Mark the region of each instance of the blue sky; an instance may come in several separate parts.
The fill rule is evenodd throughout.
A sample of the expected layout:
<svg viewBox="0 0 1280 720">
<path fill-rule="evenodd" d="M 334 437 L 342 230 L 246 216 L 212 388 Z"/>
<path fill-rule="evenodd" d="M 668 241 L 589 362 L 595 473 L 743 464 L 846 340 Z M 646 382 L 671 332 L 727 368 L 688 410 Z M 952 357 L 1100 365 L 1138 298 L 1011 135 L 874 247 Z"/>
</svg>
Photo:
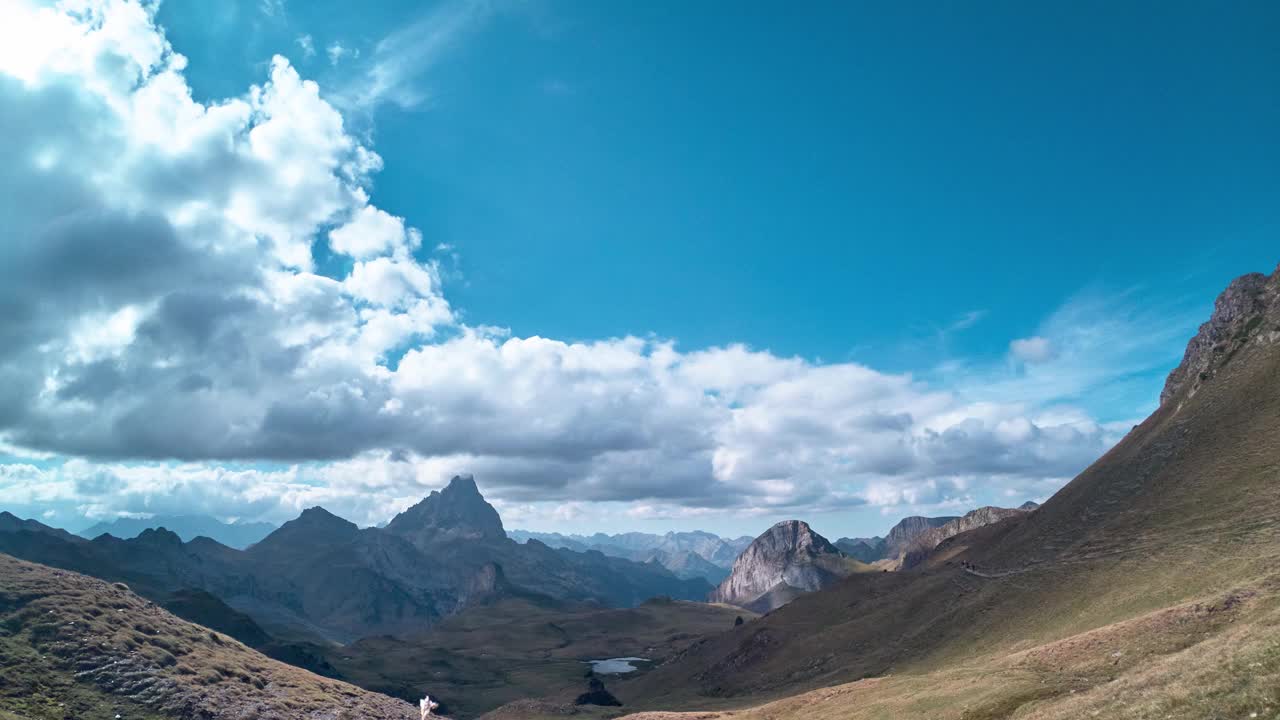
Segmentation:
<svg viewBox="0 0 1280 720">
<path fill-rule="evenodd" d="M 593 3 L 548 3 L 520 6 L 498 4 L 462 31 L 449 49 L 408 81 L 425 99 L 416 107 L 380 106 L 368 127 L 386 164 L 374 191 L 380 205 L 415 222 L 432 241 L 458 247 L 462 276 L 450 296 L 471 322 L 509 326 L 518 334 L 578 338 L 657 332 L 693 348 L 739 341 L 785 354 L 866 361 L 890 369 L 919 369 L 919 358 L 899 346 L 974 309 L 987 314 L 947 349 L 962 355 L 1002 355 L 1009 336 L 1027 334 L 1066 297 L 1088 285 L 1159 285 L 1165 298 L 1207 300 L 1240 271 L 1274 265 L 1280 106 L 1273 77 L 1280 58 L 1274 3 L 1155 6 L 1143 3 L 983 3 L 930 10 L 862 3 L 818 3 L 798 13 L 781 4 Z M 276 18 L 263 18 L 256 2 L 245 2 L 223 32 L 209 33 L 194 1 L 162 5 L 160 20 L 191 60 L 190 78 L 198 95 L 223 96 L 258 78 L 265 59 L 280 51 L 321 80 L 346 81 L 345 63 L 333 69 L 322 51 L 307 61 L 294 41 L 308 33 L 319 48 L 337 42 L 371 56 L 379 40 L 431 13 L 465 12 L 466 4 L 393 3 L 359 14 L 333 3 L 294 3 Z"/>
<path fill-rule="evenodd" d="M 181 417 L 193 409 L 82 396 L 124 417 L 100 437 L 55 431 L 75 409 L 46 407 L 1 430 L 11 462 L 55 475 L 22 480 L 23 509 L 56 504 L 64 515 L 150 511 L 162 487 L 182 487 L 207 512 L 282 519 L 313 500 L 372 522 L 459 470 L 471 470 L 513 525 L 558 530 L 693 527 L 740 533 L 791 514 L 822 513 L 815 527 L 834 536 L 880 531 L 899 515 L 1046 496 L 1155 406 L 1162 379 L 1232 276 L 1275 268 L 1280 214 L 1280 41 L 1280 11 L 1274 3 L 976 3 L 931 7 L 819 2 L 798 10 L 782 3 L 396 2 L 363 9 L 332 2 L 166 0 L 149 27 L 188 60 L 179 71 L 197 104 L 218 105 L 272 79 L 277 54 L 343 118 L 337 135 L 377 152 L 382 167 L 340 187 L 369 195 L 297 222 L 313 256 L 297 273 L 346 281 L 367 257 L 334 249 L 325 236 L 367 201 L 421 234 L 399 242 L 429 277 L 413 287 L 422 305 L 372 298 L 367 284 L 343 292 L 356 311 L 385 306 L 398 323 L 418 323 L 372 355 L 407 380 L 381 380 L 369 364 L 346 370 L 405 405 L 416 367 L 397 371 L 401 356 L 481 378 L 488 354 L 516 339 L 531 354 L 522 367 L 542 367 L 531 339 L 546 338 L 562 371 L 582 347 L 599 376 L 495 374 L 464 400 L 415 384 L 412 395 L 442 426 L 419 437 L 356 413 L 329 426 L 267 442 L 279 418 L 314 417 L 279 398 L 258 405 L 225 394 L 192 437 L 122 436 L 121 423 L 143 411 Z M 200 489 L 220 472 L 264 472 L 292 493 L 278 505 Z M 670 347 L 698 388 L 677 398 L 662 375 L 619 375 L 613 352 L 651 363 Z M 846 423 L 797 411 L 832 383 L 851 383 Z M 82 378 L 100 357 L 83 354 L 55 369 L 29 357 L 12 368 L 47 378 Z M 190 187 L 201 203 L 243 190 L 270 197 L 280 186 L 232 178 L 225 187 Z M 112 378 L 142 367 L 135 334 L 112 345 Z M 80 477 L 100 473 L 134 493 L 121 504 L 91 495 Z M 844 434 L 871 416 L 908 420 L 873 423 L 886 442 L 869 447 Z M 334 398 L 332 368 L 299 386 L 304 397 Z M 219 445 L 202 438 L 246 424 L 258 440 Z M 186 375 L 212 395 L 234 384 L 193 366 Z M 385 473 L 376 503 L 350 476 Z M 154 306 L 114 298 L 105 311 L 146 315 Z M 987 433 L 1009 463 L 983 464 Z M 494 398 L 528 384 L 530 406 Z M 216 221 L 256 233 L 232 207 Z M 165 215 L 182 235 L 184 200 Z M 720 406 L 685 415 L 700 393 Z M 63 494 L 34 494 L 32 483 L 71 487 Z M 113 208 L 134 189 L 121 185 L 103 203 Z M 606 344 L 630 337 L 647 346 L 639 350 Z M 540 402 L 564 411 L 550 419 L 534 411 Z M 477 441 L 486 434 L 516 437 L 504 445 Z M 229 319 L 245 335 L 260 326 Z M 455 425 L 476 434 L 450 439 Z"/>
</svg>

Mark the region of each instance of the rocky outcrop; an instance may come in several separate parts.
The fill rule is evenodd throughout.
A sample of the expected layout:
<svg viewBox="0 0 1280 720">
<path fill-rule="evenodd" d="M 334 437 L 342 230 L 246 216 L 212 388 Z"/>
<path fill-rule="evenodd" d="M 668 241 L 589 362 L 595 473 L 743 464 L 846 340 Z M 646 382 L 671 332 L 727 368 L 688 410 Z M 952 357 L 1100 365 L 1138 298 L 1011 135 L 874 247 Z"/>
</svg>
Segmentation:
<svg viewBox="0 0 1280 720">
<path fill-rule="evenodd" d="M 763 596 L 771 595 L 784 602 L 799 594 L 824 588 L 855 571 L 859 564 L 843 554 L 832 544 L 802 521 L 792 520 L 778 523 L 756 539 L 736 560 L 730 574 L 708 598 L 713 602 L 722 602 L 747 607 Z M 770 607 L 752 609 L 767 611 L 778 605 L 767 603 Z"/>
<path fill-rule="evenodd" d="M 932 529 L 942 526 L 959 518 L 955 516 L 927 517 L 917 516 L 909 516 L 901 520 L 890 530 L 885 539 L 883 558 L 895 558 L 915 540 L 920 535 Z"/>
<path fill-rule="evenodd" d="M 1013 517 L 1024 515 L 1039 507 L 1035 502 L 1027 502 L 1017 508 L 1003 508 L 992 506 L 984 506 L 940 526 L 929 529 L 917 535 L 901 550 L 897 564 L 900 569 L 908 569 L 922 563 L 932 550 L 948 538 Z"/>
<path fill-rule="evenodd" d="M 1161 406 L 1165 405 L 1185 388 L 1189 397 L 1230 363 L 1234 356 L 1252 343 L 1262 345 L 1276 345 L 1280 339 L 1280 267 L 1270 276 L 1252 272 L 1235 279 L 1217 298 L 1210 319 L 1201 325 L 1196 335 L 1189 341 L 1182 361 L 1169 375 L 1160 396 Z"/>
</svg>

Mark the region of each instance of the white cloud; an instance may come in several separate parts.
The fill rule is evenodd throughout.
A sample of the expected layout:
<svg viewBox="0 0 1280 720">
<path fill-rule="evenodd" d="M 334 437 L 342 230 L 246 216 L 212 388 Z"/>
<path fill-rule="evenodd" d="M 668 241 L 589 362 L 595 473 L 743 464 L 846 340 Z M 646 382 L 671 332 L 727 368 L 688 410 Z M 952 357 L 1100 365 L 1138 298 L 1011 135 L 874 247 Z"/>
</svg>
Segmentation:
<svg viewBox="0 0 1280 720">
<path fill-rule="evenodd" d="M 420 233 L 372 204 L 367 186 L 381 159 L 348 132 L 342 115 L 282 57 L 274 58 L 263 84 L 209 105 L 194 101 L 183 74 L 186 61 L 168 46 L 147 10 L 123 0 L 90 3 L 84 18 L 19 4 L 0 23 L 0 39 L 21 40 L 22 54 L 0 47 L 0 101 L 18 121 L 6 126 L 0 202 L 0 303 L 15 310 L 0 330 L 0 447 L 75 458 L 45 470 L 29 464 L 0 465 L 0 495 L 16 505 L 73 507 L 90 514 L 204 511 L 219 516 L 284 518 L 319 503 L 365 523 L 385 519 L 455 473 L 470 471 L 503 507 L 577 509 L 593 503 L 634 503 L 634 517 L 692 517 L 726 510 L 745 515 L 877 505 L 963 502 L 981 485 L 1044 492 L 1101 453 L 1120 433 L 1061 401 L 1097 387 L 1106 374 L 1083 360 L 1104 353 L 1124 369 L 1148 352 L 1124 314 L 1062 310 L 1038 334 L 1060 352 L 1016 375 L 1007 368 L 967 368 L 952 382 L 930 382 L 853 363 L 824 364 L 734 345 L 682 353 L 671 339 L 626 337 L 575 343 L 466 325 L 452 312 L 434 264 L 416 259 Z M 490 11 L 484 3 L 453 3 L 416 25 L 422 48 L 408 34 L 380 43 L 372 97 L 388 99 Z M 313 245 L 322 239 L 354 261 L 344 277 L 314 273 Z M 1050 385 L 1038 368 L 1056 363 L 1069 385 Z M 245 462 L 272 463 L 272 470 L 246 469 Z"/>
<path fill-rule="evenodd" d="M 313 38 L 310 34 L 303 34 L 296 37 L 296 42 L 302 51 L 304 59 L 310 59 L 316 55 L 316 51 Z"/>
<path fill-rule="evenodd" d="M 281 18 L 285 16 L 286 12 L 286 0 L 259 0 L 259 9 L 266 16 L 274 18 Z"/>
<path fill-rule="evenodd" d="M 1052 358 L 1054 354 L 1053 346 L 1048 339 L 1039 336 L 1027 337 L 1029 338 L 1016 339 L 1010 342 L 1010 352 L 1016 358 L 1024 362 L 1031 363 L 1043 362 Z"/>
<path fill-rule="evenodd" d="M 420 235 L 410 229 L 407 233 L 403 218 L 395 217 L 369 204 L 357 210 L 347 223 L 330 232 L 329 237 L 331 249 L 361 260 L 380 255 L 398 252 L 402 254 L 417 248 L 421 243 Z"/>
<path fill-rule="evenodd" d="M 326 53 L 332 66 L 336 66 L 346 57 L 359 58 L 359 50 L 346 47 L 336 40 L 326 48 Z"/>
<path fill-rule="evenodd" d="M 493 15 L 498 4 L 497 0 L 445 0 L 418 20 L 385 37 L 376 45 L 363 75 L 334 95 L 339 103 L 349 108 L 370 111 L 385 102 L 407 109 L 420 105 L 428 98 L 427 92 L 417 81 L 463 40 L 478 29 Z M 331 63 L 336 64 L 346 54 L 338 44 L 330 47 Z"/>
</svg>

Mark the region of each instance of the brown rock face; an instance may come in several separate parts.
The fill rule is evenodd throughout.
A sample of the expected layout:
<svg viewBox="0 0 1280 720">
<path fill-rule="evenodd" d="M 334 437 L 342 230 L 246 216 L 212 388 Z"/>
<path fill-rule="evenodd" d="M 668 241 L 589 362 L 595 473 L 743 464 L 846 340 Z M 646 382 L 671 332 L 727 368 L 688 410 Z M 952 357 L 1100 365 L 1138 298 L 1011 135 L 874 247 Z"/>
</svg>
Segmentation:
<svg viewBox="0 0 1280 720">
<path fill-rule="evenodd" d="M 1280 340 L 1280 267 L 1269 276 L 1258 273 L 1246 274 L 1234 280 L 1216 299 L 1213 314 L 1189 342 L 1182 361 L 1169 375 L 1160 397 L 1162 406 L 1186 387 L 1190 395 L 1226 366 L 1237 353 L 1251 343 L 1274 345 Z"/>
</svg>

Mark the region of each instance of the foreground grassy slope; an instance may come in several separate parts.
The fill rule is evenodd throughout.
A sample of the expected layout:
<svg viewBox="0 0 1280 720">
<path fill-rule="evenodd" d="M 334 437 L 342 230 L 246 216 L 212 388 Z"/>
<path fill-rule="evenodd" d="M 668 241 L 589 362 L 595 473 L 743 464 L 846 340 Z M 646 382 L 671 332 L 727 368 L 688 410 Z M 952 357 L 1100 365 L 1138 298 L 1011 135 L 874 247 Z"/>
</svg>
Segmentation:
<svg viewBox="0 0 1280 720">
<path fill-rule="evenodd" d="M 330 652 L 328 659 L 343 677 L 363 687 L 409 699 L 428 693 L 441 700 L 449 714 L 465 719 L 520 698 L 558 694 L 575 695 L 584 690 L 585 660 L 636 655 L 660 662 L 676 654 L 698 638 L 732 629 L 736 617 L 753 618 L 753 614 L 739 608 L 681 601 L 654 600 L 631 609 L 567 608 L 560 604 L 515 598 L 469 609 L 414 638 L 377 637 L 365 639 Z"/>
<path fill-rule="evenodd" d="M 418 717 L 407 703 L 319 676 L 269 659 L 225 635 L 182 620 L 130 592 L 127 587 L 0 555 L 0 718 L 31 720 L 122 717 L 131 720 L 158 720 L 162 718 L 221 718 L 394 720 Z"/>
<path fill-rule="evenodd" d="M 692 647 L 683 657 L 614 690 L 630 707 L 740 711 L 734 717 L 825 717 L 798 698 L 858 690 L 857 709 L 830 710 L 830 717 L 1009 717 L 1054 716 L 1052 707 L 1083 707 L 1086 698 L 1110 710 L 1140 701 L 1187 718 L 1214 704 L 1247 706 L 1264 718 L 1269 698 L 1255 696 L 1251 683 L 1268 680 L 1275 649 L 1275 592 L 1280 544 L 1280 321 L 1271 312 L 1249 323 L 1214 350 L 1216 360 L 1117 445 L 1036 512 L 953 538 L 938 549 L 940 554 L 917 571 L 853 576 L 833 589 L 800 598 L 760 620 Z M 1191 621 L 1173 623 L 1168 653 L 1143 647 L 1144 635 L 1116 635 L 1116 666 L 1091 675 L 1072 659 L 1034 671 L 1010 658 L 1101 634 L 1188 604 L 1213 607 L 1233 591 L 1230 625 L 1177 635 Z M 1214 698 L 1199 705 L 1176 706 L 1178 678 L 1196 683 Z M 878 715 L 860 706 L 878 703 L 889 709 Z"/>
<path fill-rule="evenodd" d="M 1232 593 L 1159 611 L 1033 648 L 974 659 L 929 672 L 892 674 L 808 692 L 759 706 L 721 712 L 642 712 L 624 716 L 623 720 L 780 720 L 799 717 L 814 720 L 873 720 L 922 717 L 961 720 L 994 720 L 998 718 L 1061 720 L 1095 717 L 1121 717 L 1142 720 L 1224 718 L 1274 718 L 1280 711 L 1280 601 L 1271 586 L 1264 594 Z"/>
</svg>

